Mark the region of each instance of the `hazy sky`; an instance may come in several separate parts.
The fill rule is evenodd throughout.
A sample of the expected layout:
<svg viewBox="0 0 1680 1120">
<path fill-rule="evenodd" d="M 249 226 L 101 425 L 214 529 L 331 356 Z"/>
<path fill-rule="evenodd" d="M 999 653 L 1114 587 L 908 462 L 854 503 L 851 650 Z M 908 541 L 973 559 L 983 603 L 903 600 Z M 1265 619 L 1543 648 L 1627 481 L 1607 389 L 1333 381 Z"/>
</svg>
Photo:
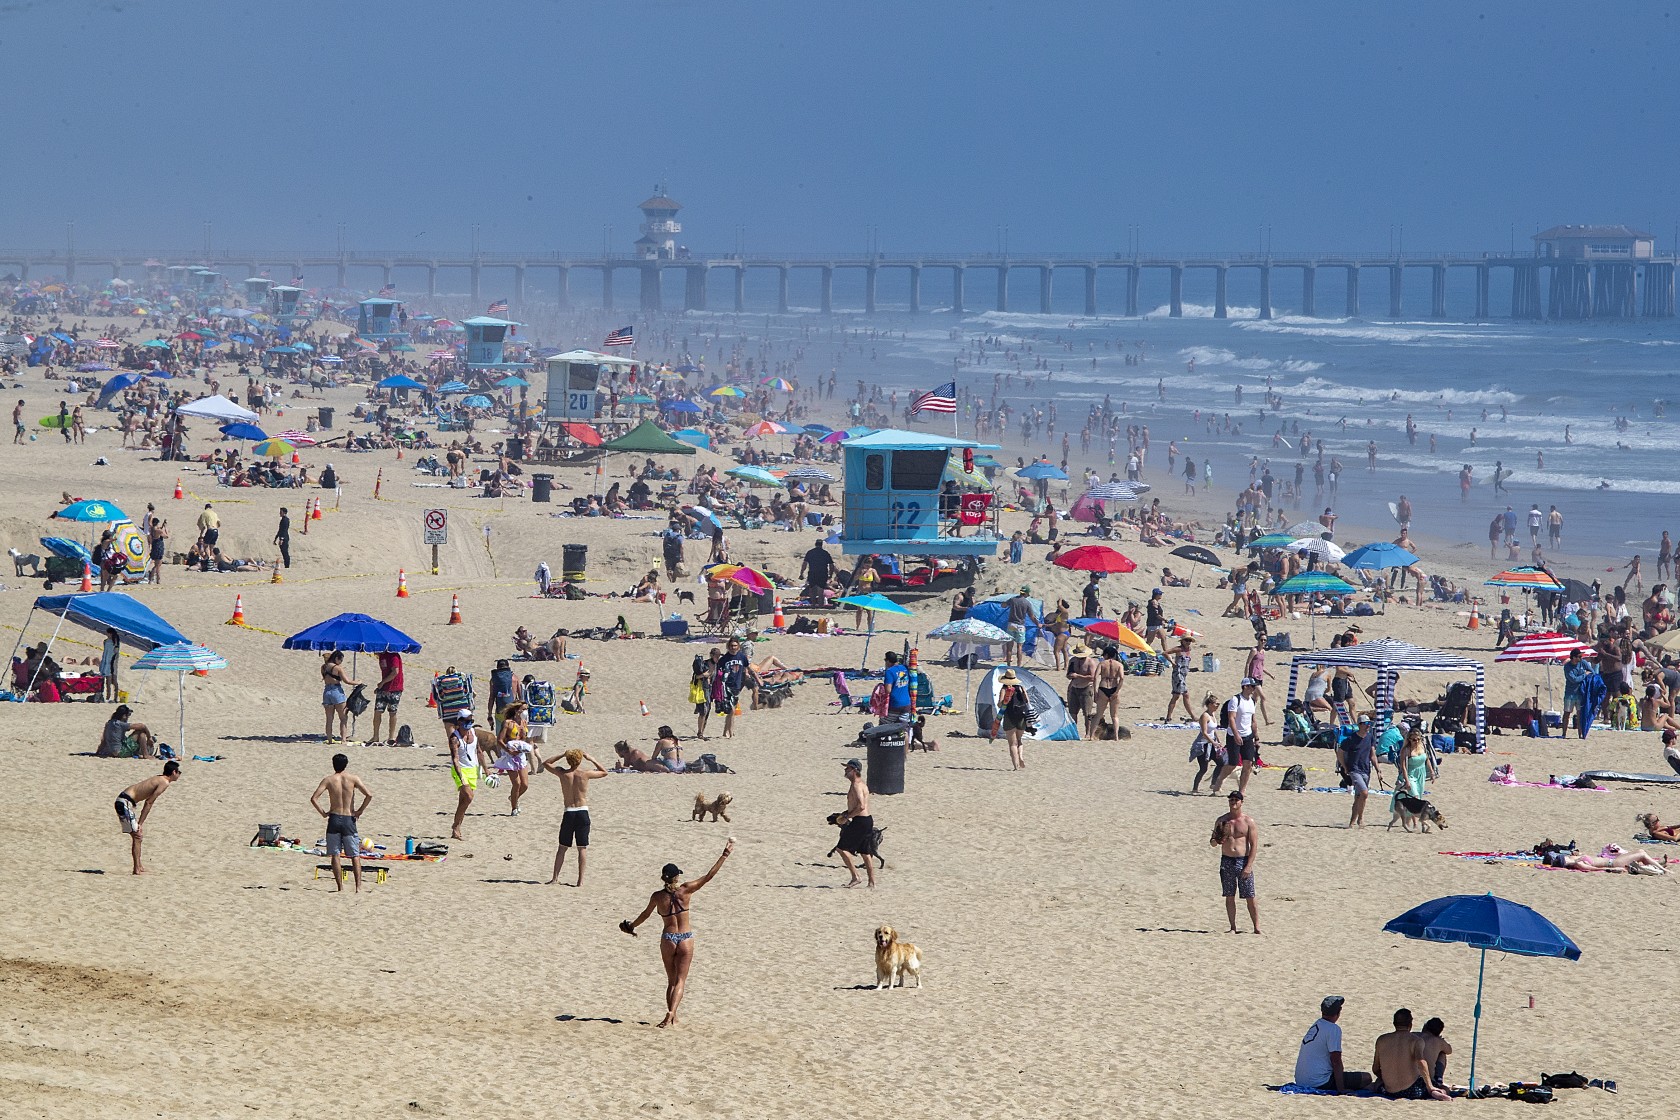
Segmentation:
<svg viewBox="0 0 1680 1120">
<path fill-rule="evenodd" d="M 1011 250 L 1124 250 L 1135 226 L 1146 251 L 1254 248 L 1268 225 L 1276 249 L 1385 250 L 1398 235 L 1413 249 L 1496 249 L 1554 222 L 1643 223 L 1672 245 L 1680 164 L 1679 27 L 1662 3 L 1221 3 L 892 0 L 837 3 L 647 0 L 349 0 L 8 0 L 0 9 L 6 108 L 0 116 L 0 246 L 63 247 L 71 220 L 79 248 L 187 249 L 211 240 L 216 248 L 332 248 L 338 241 L 370 249 L 465 249 L 477 224 L 484 248 L 599 251 L 607 229 L 620 252 L 637 236 L 635 205 L 667 178 L 694 252 L 863 250 L 994 250 L 1006 226 Z"/>
</svg>

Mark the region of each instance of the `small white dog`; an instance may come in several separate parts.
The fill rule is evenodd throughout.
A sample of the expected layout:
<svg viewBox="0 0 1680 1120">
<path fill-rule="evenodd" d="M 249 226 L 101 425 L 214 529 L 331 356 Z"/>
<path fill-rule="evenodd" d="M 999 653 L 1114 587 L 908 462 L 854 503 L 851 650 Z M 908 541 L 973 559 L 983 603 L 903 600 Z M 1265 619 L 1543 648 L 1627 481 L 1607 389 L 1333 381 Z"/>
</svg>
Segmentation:
<svg viewBox="0 0 1680 1120">
<path fill-rule="evenodd" d="M 37 577 L 41 574 L 40 567 L 43 561 L 42 557 L 36 554 L 21 554 L 16 548 L 9 548 L 8 553 L 13 559 L 17 577 L 27 576 Z"/>
</svg>

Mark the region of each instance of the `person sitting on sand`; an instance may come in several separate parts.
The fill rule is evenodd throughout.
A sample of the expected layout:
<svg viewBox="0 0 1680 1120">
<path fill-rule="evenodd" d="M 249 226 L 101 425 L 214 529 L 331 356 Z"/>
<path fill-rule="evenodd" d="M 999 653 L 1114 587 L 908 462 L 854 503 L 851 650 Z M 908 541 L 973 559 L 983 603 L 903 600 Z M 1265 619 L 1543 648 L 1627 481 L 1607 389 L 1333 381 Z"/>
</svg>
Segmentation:
<svg viewBox="0 0 1680 1120">
<path fill-rule="evenodd" d="M 629 598 L 634 601 L 649 602 L 655 601 L 660 595 L 662 590 L 657 569 L 650 569 L 646 575 L 639 581 L 629 594 Z"/>
<path fill-rule="evenodd" d="M 1661 875 L 1666 873 L 1666 860 L 1660 862 L 1642 849 L 1630 852 L 1613 843 L 1606 845 L 1598 856 L 1554 850 L 1543 857 L 1543 863 L 1548 866 L 1581 871 L 1604 871 L 1620 873 Z"/>
<path fill-rule="evenodd" d="M 1637 816 L 1636 821 L 1642 825 L 1652 840 L 1676 843 L 1680 843 L 1680 826 L 1672 826 L 1663 824 L 1656 813 L 1645 813 Z"/>
<path fill-rule="evenodd" d="M 632 771 L 661 774 L 670 772 L 664 765 L 649 759 L 645 752 L 630 746 L 627 741 L 621 740 L 613 746 L 618 759 L 617 771 Z"/>
<path fill-rule="evenodd" d="M 683 758 L 679 739 L 669 725 L 661 725 L 658 731 L 658 740 L 653 757 L 655 762 L 671 773 L 682 773 L 686 771 L 687 765 Z"/>
<path fill-rule="evenodd" d="M 1189 581 L 1187 578 L 1175 575 L 1170 568 L 1163 567 L 1161 581 L 1162 586 L 1175 587 L 1189 587 Z"/>
<path fill-rule="evenodd" d="M 516 654 L 527 659 L 537 659 L 538 655 L 536 649 L 533 644 L 534 640 L 531 634 L 524 626 L 519 626 L 513 636 Z"/>
</svg>

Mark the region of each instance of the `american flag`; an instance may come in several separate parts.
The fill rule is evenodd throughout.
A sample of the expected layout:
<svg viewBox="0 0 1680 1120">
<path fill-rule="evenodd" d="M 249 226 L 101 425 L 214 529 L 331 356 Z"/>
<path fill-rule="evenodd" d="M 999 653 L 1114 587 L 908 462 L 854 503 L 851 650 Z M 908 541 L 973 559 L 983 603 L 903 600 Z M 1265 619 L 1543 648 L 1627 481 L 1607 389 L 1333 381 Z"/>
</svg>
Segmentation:
<svg viewBox="0 0 1680 1120">
<path fill-rule="evenodd" d="M 956 410 L 956 386 L 953 380 L 917 396 L 913 401 L 911 409 L 912 415 L 923 412 L 955 414 Z"/>
<path fill-rule="evenodd" d="M 633 327 L 627 326 L 610 333 L 604 340 L 604 346 L 611 347 L 634 346 L 634 340 Z"/>
<path fill-rule="evenodd" d="M 394 283 L 387 283 L 379 291 L 378 295 L 382 298 L 387 298 L 395 295 L 396 289 Z"/>
<path fill-rule="evenodd" d="M 507 300 L 503 299 L 492 302 L 487 309 L 487 314 L 503 314 L 508 312 L 509 308 L 509 304 Z"/>
</svg>

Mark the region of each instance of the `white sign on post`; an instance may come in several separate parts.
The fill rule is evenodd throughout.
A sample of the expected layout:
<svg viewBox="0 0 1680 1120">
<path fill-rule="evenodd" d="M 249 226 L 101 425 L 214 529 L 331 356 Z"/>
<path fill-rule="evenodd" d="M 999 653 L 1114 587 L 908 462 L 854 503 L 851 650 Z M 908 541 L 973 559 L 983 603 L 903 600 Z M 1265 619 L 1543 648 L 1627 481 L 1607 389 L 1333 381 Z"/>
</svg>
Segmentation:
<svg viewBox="0 0 1680 1120">
<path fill-rule="evenodd" d="M 431 545 L 447 545 L 447 509 L 429 509 L 424 511 L 423 518 L 424 544 Z"/>
</svg>

